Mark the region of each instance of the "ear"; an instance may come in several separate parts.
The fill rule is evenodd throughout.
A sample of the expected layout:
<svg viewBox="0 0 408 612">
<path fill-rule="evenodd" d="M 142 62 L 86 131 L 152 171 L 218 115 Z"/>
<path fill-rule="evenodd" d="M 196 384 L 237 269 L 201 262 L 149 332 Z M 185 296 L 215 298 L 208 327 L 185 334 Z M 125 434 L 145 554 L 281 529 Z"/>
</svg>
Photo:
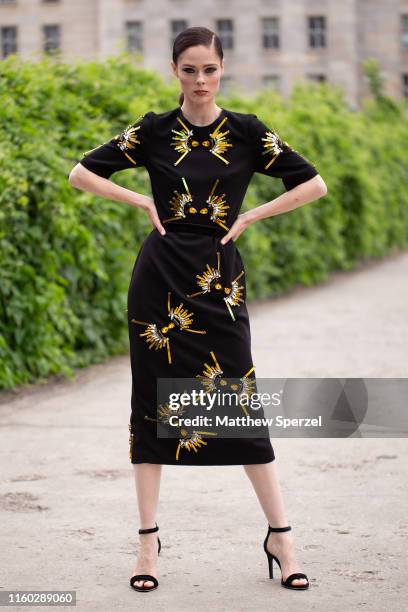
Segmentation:
<svg viewBox="0 0 408 612">
<path fill-rule="evenodd" d="M 170 61 L 171 68 L 172 70 L 174 75 L 177 76 L 176 70 L 177 72 L 177 67 L 173 60 Z"/>
</svg>

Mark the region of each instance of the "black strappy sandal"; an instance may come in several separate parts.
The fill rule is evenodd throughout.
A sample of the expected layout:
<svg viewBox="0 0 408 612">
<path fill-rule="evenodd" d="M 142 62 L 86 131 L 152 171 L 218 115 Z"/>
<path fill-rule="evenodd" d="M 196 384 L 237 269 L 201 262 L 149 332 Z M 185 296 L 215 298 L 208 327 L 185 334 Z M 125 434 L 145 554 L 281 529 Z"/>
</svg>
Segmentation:
<svg viewBox="0 0 408 612">
<path fill-rule="evenodd" d="M 159 584 L 158 581 L 154 576 L 146 574 L 138 574 L 140 575 L 135 575 L 130 578 L 130 586 L 135 590 L 141 592 L 146 592 L 151 591 L 157 588 Z M 155 584 L 149 587 L 141 586 L 136 586 L 134 583 L 141 580 L 146 580 L 151 581 Z M 143 534 L 155 532 L 159 530 L 156 522 L 156 526 L 153 528 L 139 529 L 139 534 Z M 158 536 L 158 554 L 160 554 L 161 546 L 160 538 Z"/>
<path fill-rule="evenodd" d="M 281 583 L 284 587 L 295 590 L 304 590 L 309 587 L 309 583 L 307 575 L 303 573 L 297 572 L 299 573 L 293 573 L 288 576 L 284 582 L 282 577 L 281 579 Z M 264 541 L 264 549 L 267 555 L 268 562 L 269 566 L 269 576 L 272 580 L 273 576 L 273 560 L 275 560 L 281 569 L 280 561 L 277 557 L 268 551 L 267 546 L 267 542 L 270 532 L 282 532 L 291 530 L 291 526 L 283 527 L 278 527 L 274 528 L 268 525 L 268 532 L 266 537 Z M 293 585 L 292 581 L 298 579 L 306 579 L 308 582 L 305 584 L 297 585 Z"/>
</svg>

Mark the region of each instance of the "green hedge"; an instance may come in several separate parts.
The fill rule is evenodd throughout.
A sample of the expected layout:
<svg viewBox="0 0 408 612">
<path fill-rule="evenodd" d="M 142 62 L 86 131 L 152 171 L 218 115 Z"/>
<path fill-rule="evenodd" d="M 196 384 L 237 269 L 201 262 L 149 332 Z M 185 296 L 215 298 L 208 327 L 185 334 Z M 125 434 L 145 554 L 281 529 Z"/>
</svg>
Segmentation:
<svg viewBox="0 0 408 612">
<path fill-rule="evenodd" d="M 163 112 L 177 105 L 178 82 L 165 83 L 156 73 L 138 67 L 126 53 L 101 63 L 66 64 L 54 58 L 29 63 L 11 55 L 1 62 L 0 83 L 0 166 L 0 388 L 7 389 L 20 384 L 45 381 L 51 375 L 72 376 L 74 369 L 105 360 L 107 356 L 125 353 L 128 349 L 126 298 L 131 270 L 141 243 L 151 228 L 146 215 L 130 206 L 81 192 L 68 183 L 69 172 L 84 152 L 105 141 L 146 110 Z M 242 112 L 253 112 L 279 132 L 281 137 L 316 164 L 330 191 L 323 199 L 284 215 L 268 218 L 250 227 L 237 241 L 247 272 L 248 299 L 278 295 L 297 284 L 310 286 L 327 278 L 332 270 L 351 268 L 367 258 L 380 257 L 407 246 L 408 228 L 407 198 L 408 126 L 403 107 L 384 97 L 380 89 L 359 113 L 350 110 L 339 89 L 322 85 L 297 84 L 290 100 L 283 100 L 271 90 L 259 92 L 255 98 L 244 99 L 235 93 L 216 99 L 221 106 Z M 255 174 L 242 210 L 270 201 L 282 192 L 281 181 Z M 150 180 L 144 169 L 114 174 L 114 181 L 133 190 L 150 194 Z"/>
</svg>

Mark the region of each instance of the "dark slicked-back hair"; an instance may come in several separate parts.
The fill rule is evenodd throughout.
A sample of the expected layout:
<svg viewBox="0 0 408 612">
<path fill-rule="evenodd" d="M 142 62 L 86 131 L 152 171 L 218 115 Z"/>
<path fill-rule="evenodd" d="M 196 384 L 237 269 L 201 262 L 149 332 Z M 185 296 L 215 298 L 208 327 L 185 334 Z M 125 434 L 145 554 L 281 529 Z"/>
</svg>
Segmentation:
<svg viewBox="0 0 408 612">
<path fill-rule="evenodd" d="M 217 34 L 206 27 L 197 26 L 195 27 L 190 27 L 180 32 L 174 40 L 172 57 L 175 64 L 177 64 L 179 55 L 189 47 L 199 45 L 203 45 L 209 47 L 213 44 L 220 61 L 223 59 L 223 51 L 221 42 Z M 182 92 L 179 97 L 179 105 L 181 106 L 184 100 L 184 95 Z"/>
</svg>

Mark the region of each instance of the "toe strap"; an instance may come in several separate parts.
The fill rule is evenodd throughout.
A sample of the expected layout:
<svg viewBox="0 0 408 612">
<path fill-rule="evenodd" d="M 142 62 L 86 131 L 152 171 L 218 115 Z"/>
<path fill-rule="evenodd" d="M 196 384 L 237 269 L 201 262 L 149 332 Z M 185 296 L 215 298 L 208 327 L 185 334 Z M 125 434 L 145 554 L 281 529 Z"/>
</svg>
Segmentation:
<svg viewBox="0 0 408 612">
<path fill-rule="evenodd" d="M 146 574 L 141 574 L 139 575 L 131 576 L 130 583 L 133 588 L 135 582 L 143 580 L 148 580 L 153 582 L 154 586 L 158 586 L 158 581 L 154 576 Z M 140 587 L 143 588 L 147 588 L 145 589 L 154 588 L 152 587 Z"/>
<path fill-rule="evenodd" d="M 291 574 L 287 577 L 285 581 L 281 581 L 285 584 L 292 584 L 293 580 L 300 579 L 306 579 L 308 583 L 308 580 L 307 575 L 299 572 L 300 573 L 295 573 Z"/>
</svg>

